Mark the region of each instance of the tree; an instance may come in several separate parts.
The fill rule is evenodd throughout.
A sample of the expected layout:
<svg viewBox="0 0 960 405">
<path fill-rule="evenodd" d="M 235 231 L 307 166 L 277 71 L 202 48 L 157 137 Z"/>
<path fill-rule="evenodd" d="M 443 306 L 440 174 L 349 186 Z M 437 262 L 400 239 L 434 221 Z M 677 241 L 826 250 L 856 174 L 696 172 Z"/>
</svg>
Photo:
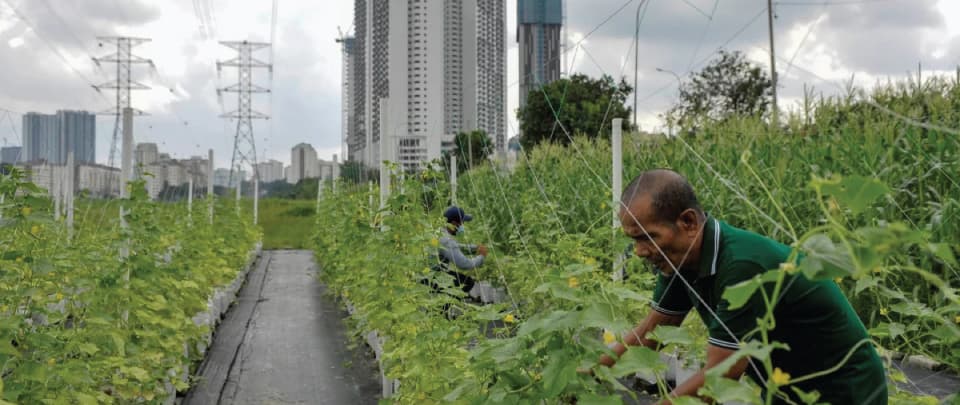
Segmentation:
<svg viewBox="0 0 960 405">
<path fill-rule="evenodd" d="M 598 79 L 594 79 L 582 74 L 575 74 L 568 78 L 557 80 L 549 84 L 536 88 L 529 93 L 525 106 L 517 112 L 522 134 L 521 143 L 526 150 L 543 141 L 557 142 L 567 146 L 574 134 L 610 139 L 610 124 L 613 118 L 624 118 L 624 130 L 632 130 L 633 126 L 629 121 L 632 110 L 624 105 L 627 97 L 633 90 L 623 78 L 617 84 L 612 77 L 605 75 Z"/>
<path fill-rule="evenodd" d="M 701 71 L 693 75 L 690 81 L 681 85 L 678 104 L 669 111 L 669 119 L 679 123 L 682 128 L 693 129 L 711 121 L 723 121 L 736 116 L 764 115 L 767 111 L 772 100 L 772 82 L 762 68 L 749 62 L 741 52 L 737 51 L 732 52 L 720 51 L 719 57 L 715 59 Z"/>
<path fill-rule="evenodd" d="M 466 171 L 470 168 L 478 165 L 487 160 L 493 151 L 493 145 L 491 140 L 484 130 L 475 130 L 470 132 L 462 132 L 457 134 L 454 139 L 454 148 L 444 156 L 444 166 L 449 168 L 449 162 L 451 154 L 456 156 L 458 172 L 462 173 Z"/>
<path fill-rule="evenodd" d="M 356 184 L 364 183 L 369 180 L 377 182 L 379 181 L 379 171 L 376 169 L 369 168 L 359 161 L 353 160 L 347 160 L 341 165 L 340 177 L 347 181 Z"/>
</svg>

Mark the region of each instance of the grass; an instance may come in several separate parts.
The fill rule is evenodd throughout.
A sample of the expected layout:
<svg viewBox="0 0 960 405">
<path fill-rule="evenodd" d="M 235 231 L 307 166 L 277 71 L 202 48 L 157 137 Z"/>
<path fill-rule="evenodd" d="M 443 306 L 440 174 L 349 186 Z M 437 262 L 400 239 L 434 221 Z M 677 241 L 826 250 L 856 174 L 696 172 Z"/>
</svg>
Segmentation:
<svg viewBox="0 0 960 405">
<path fill-rule="evenodd" d="M 263 249 L 310 249 L 310 238 L 314 230 L 315 200 L 264 199 L 260 201 L 259 223 L 263 231 Z M 76 218 L 79 233 L 89 232 L 104 226 L 116 226 L 121 200 L 78 200 Z M 229 199 L 218 211 L 218 215 L 234 215 L 232 199 Z M 243 215 L 250 215 L 252 208 L 252 199 L 243 199 Z M 201 207 L 195 214 L 205 216 Z M 198 204 L 204 204 L 201 200 Z"/>
<path fill-rule="evenodd" d="M 314 230 L 314 215 L 316 206 L 314 201 L 308 200 L 265 199 L 260 201 L 259 223 L 263 230 L 263 249 L 310 249 L 310 238 Z"/>
</svg>

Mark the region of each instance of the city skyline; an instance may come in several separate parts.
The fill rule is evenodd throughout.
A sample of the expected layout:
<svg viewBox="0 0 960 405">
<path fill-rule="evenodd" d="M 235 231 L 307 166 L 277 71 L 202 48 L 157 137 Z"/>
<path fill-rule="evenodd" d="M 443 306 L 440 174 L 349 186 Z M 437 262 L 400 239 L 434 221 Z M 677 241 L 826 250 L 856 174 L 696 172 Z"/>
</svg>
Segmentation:
<svg viewBox="0 0 960 405">
<path fill-rule="evenodd" d="M 488 134 L 498 150 L 505 150 L 507 135 L 506 39 L 507 35 L 506 4 L 505 0 L 446 1 L 440 0 L 355 0 L 354 17 L 355 36 L 343 40 L 343 102 L 346 107 L 348 158 L 365 162 L 374 168 L 388 158 L 411 170 L 452 148 L 452 140 L 457 133 L 480 129 Z M 380 157 L 381 136 L 388 136 L 391 156 Z"/>
<path fill-rule="evenodd" d="M 20 17 L 6 5 L 0 5 L 0 59 L 21 61 L 8 67 L 6 89 L 0 96 L 0 107 L 14 112 L 13 125 L 0 118 L 0 147 L 19 143 L 22 112 L 66 109 L 101 112 L 112 107 L 110 95 L 100 95 L 89 86 L 108 79 L 89 59 L 106 54 L 94 38 L 101 35 L 129 35 L 154 39 L 136 50 L 137 54 L 155 60 L 157 72 L 141 71 L 135 77 L 154 89 L 135 93 L 133 104 L 151 115 L 135 118 L 135 142 L 155 142 L 177 158 L 200 154 L 213 147 L 218 165 L 228 164 L 233 138 L 228 123 L 223 122 L 215 89 L 218 85 L 215 63 L 232 55 L 216 41 L 237 39 L 270 40 L 271 7 L 220 2 L 216 9 L 217 29 L 199 29 L 191 4 L 150 0 L 131 0 L 118 7 L 115 1 L 92 0 L 81 7 L 71 2 L 56 2 L 57 16 L 41 2 L 17 3 Z M 781 63 L 781 107 L 792 108 L 801 99 L 804 83 L 828 95 L 842 93 L 841 84 L 853 77 L 857 84 L 869 86 L 888 77 L 905 78 L 921 64 L 925 75 L 951 73 L 960 59 L 960 3 L 952 0 L 921 0 L 904 9 L 902 0 L 874 3 L 823 5 L 779 5 L 775 25 L 778 52 L 796 65 Z M 266 160 L 287 161 L 290 145 L 310 141 L 325 160 L 341 152 L 341 45 L 334 41 L 340 33 L 353 34 L 353 1 L 327 3 L 283 3 L 278 10 L 274 57 L 273 99 L 257 105 L 273 116 L 271 123 L 258 123 L 258 153 Z M 752 61 L 766 67 L 768 36 L 762 2 L 743 0 L 716 4 L 706 0 L 683 2 L 651 2 L 640 28 L 640 125 L 646 130 L 660 125 L 658 116 L 676 97 L 676 80 L 655 68 L 673 71 L 682 77 L 721 46 L 746 52 Z M 589 2 L 568 1 L 566 70 L 596 76 L 605 73 L 633 78 L 632 44 L 637 3 L 609 0 Z M 517 1 L 507 0 L 508 138 L 517 132 L 514 110 L 518 105 L 518 45 L 515 40 Z M 98 116 L 97 160 L 105 163 L 114 117 Z M 867 42 L 885 43 L 885 53 L 872 52 L 860 45 Z M 65 14 L 75 18 L 58 22 Z M 579 48 L 574 45 L 589 34 Z"/>
<path fill-rule="evenodd" d="M 83 111 L 59 110 L 52 114 L 47 114 L 35 112 L 28 112 L 22 116 L 22 131 L 21 154 L 18 161 L 29 162 L 45 161 L 51 164 L 59 165 L 66 164 L 68 153 L 73 152 L 75 161 L 79 163 L 96 163 L 96 126 L 94 113 Z"/>
</svg>

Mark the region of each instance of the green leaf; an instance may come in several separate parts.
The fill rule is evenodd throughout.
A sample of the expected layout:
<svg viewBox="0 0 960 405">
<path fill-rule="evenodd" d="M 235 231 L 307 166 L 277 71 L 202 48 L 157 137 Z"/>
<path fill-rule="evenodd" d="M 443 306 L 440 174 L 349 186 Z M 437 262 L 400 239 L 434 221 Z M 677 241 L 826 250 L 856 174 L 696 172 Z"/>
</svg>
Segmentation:
<svg viewBox="0 0 960 405">
<path fill-rule="evenodd" d="M 877 179 L 868 178 L 854 175 L 845 177 L 841 179 L 819 181 L 820 190 L 826 194 L 832 196 L 842 205 L 846 206 L 855 214 L 861 213 L 865 210 L 880 197 L 889 193 L 889 188 Z"/>
<path fill-rule="evenodd" d="M 617 318 L 621 313 L 618 308 L 610 304 L 602 303 L 595 303 L 586 307 L 580 314 L 580 325 L 586 327 L 604 328 L 614 330 L 619 330 L 626 329 L 630 325 L 622 318 Z"/>
<path fill-rule="evenodd" d="M 81 393 L 73 393 L 74 397 L 76 398 L 80 405 L 97 405 L 98 403 L 96 398 L 87 394 Z"/>
<path fill-rule="evenodd" d="M 695 397 L 689 396 L 681 396 L 683 397 L 671 398 L 672 404 L 677 405 L 706 405 L 706 403 Z"/>
<path fill-rule="evenodd" d="M 873 288 L 877 286 L 879 282 L 876 278 L 868 276 L 864 276 L 857 280 L 854 290 L 855 295 L 859 294 L 864 290 L 869 288 Z"/>
<path fill-rule="evenodd" d="M 550 398 L 557 397 L 564 389 L 570 381 L 576 378 L 576 365 L 566 352 L 562 352 L 552 354 L 542 372 L 545 395 Z"/>
<path fill-rule="evenodd" d="M 658 353 L 646 347 L 641 346 L 637 347 L 630 347 L 611 369 L 612 374 L 618 378 L 637 373 L 654 374 L 667 370 L 667 365 L 661 361 Z"/>
<path fill-rule="evenodd" d="M 0 340 L 0 354 L 12 356 L 19 356 L 19 351 L 12 345 L 11 341 L 7 339 L 2 339 L 4 340 Z"/>
<path fill-rule="evenodd" d="M 957 260 L 950 245 L 946 243 L 932 243 L 927 246 L 929 251 L 937 257 L 946 264 L 955 268 L 959 267 Z"/>
<path fill-rule="evenodd" d="M 466 391 L 477 384 L 473 381 L 468 381 L 461 384 L 452 391 L 442 398 L 446 402 L 453 402 L 460 398 L 461 395 Z"/>
<path fill-rule="evenodd" d="M 805 392 L 801 390 L 795 386 L 791 386 L 791 388 L 796 395 L 800 398 L 803 403 L 808 405 L 812 405 L 816 404 L 820 396 L 819 392 L 815 391 Z"/>
<path fill-rule="evenodd" d="M 601 396 L 596 394 L 590 393 L 579 395 L 577 397 L 577 404 L 586 405 L 622 405 L 623 401 L 621 397 L 615 395 L 605 396 Z"/>
<path fill-rule="evenodd" d="M 747 302 L 761 285 L 760 275 L 736 284 L 725 289 L 722 295 L 723 299 L 729 302 L 728 309 L 733 310 L 740 308 L 747 303 Z"/>
<path fill-rule="evenodd" d="M 577 293 L 578 290 L 569 288 L 566 281 L 561 282 L 557 281 L 545 283 L 534 290 L 535 293 L 548 293 L 555 298 L 576 302 L 581 302 L 582 300 Z"/>
<path fill-rule="evenodd" d="M 122 367 L 121 372 L 132 377 L 138 381 L 142 382 L 149 381 L 150 377 L 149 373 L 145 370 L 141 368 L 137 367 Z"/>
<path fill-rule="evenodd" d="M 110 336 L 113 342 L 118 354 L 121 356 L 125 356 L 125 343 L 124 339 L 120 334 L 116 333 L 110 333 Z"/>
<path fill-rule="evenodd" d="M 838 247 L 827 235 L 821 234 L 817 234 L 804 241 L 802 247 L 806 254 L 805 258 L 801 261 L 799 268 L 807 278 L 814 281 L 827 279 L 831 279 L 852 275 L 854 268 L 853 263 L 847 252 Z"/>
<path fill-rule="evenodd" d="M 901 335 L 905 332 L 906 328 L 903 324 L 894 322 L 889 324 L 888 327 L 889 333 L 891 338 L 895 338 Z"/>
<path fill-rule="evenodd" d="M 45 366 L 35 361 L 26 362 L 16 369 L 15 373 L 18 377 L 28 381 L 38 382 L 43 383 L 45 380 L 47 375 Z"/>
<path fill-rule="evenodd" d="M 726 403 L 734 401 L 746 404 L 761 405 L 759 391 L 750 386 L 734 380 L 717 375 L 708 375 L 705 380 L 705 386 L 698 391 L 698 394 L 710 397 L 718 403 Z"/>
<path fill-rule="evenodd" d="M 641 294 L 637 292 L 632 289 L 620 286 L 616 285 L 618 286 L 607 287 L 605 291 L 617 297 L 622 300 L 626 301 L 630 301 L 649 302 L 650 294 Z"/>
<path fill-rule="evenodd" d="M 523 322 L 517 332 L 517 336 L 524 336 L 535 333 L 548 333 L 559 330 L 565 330 L 577 327 L 581 316 L 579 312 L 565 311 L 557 310 L 544 315 L 535 315 L 531 318 Z"/>
<path fill-rule="evenodd" d="M 789 350 L 789 346 L 783 343 L 775 342 L 765 345 L 761 342 L 756 340 L 749 340 L 740 344 L 740 349 L 735 352 L 731 355 L 715 366 L 706 371 L 706 377 L 714 376 L 721 377 L 737 362 L 742 358 L 747 357 L 751 357 L 760 361 L 765 361 L 769 356 L 773 349 L 782 349 Z"/>
<path fill-rule="evenodd" d="M 686 328 L 664 325 L 658 325 L 648 336 L 663 345 L 673 344 L 682 345 L 689 345 L 693 344 L 693 339 L 689 332 Z"/>
<path fill-rule="evenodd" d="M 84 353 L 88 355 L 92 355 L 98 352 L 99 348 L 95 345 L 91 343 L 81 343 L 78 347 L 81 352 Z"/>
</svg>

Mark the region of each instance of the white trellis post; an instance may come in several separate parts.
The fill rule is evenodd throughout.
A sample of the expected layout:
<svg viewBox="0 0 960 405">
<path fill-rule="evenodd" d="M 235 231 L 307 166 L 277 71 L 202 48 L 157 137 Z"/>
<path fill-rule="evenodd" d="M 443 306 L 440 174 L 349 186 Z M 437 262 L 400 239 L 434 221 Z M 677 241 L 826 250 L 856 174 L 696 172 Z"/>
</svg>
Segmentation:
<svg viewBox="0 0 960 405">
<path fill-rule="evenodd" d="M 258 224 L 258 219 L 259 197 L 259 170 L 256 165 L 253 165 L 254 169 L 254 175 L 253 180 L 254 184 L 253 213 L 253 224 L 256 225 Z"/>
<path fill-rule="evenodd" d="M 616 233 L 620 225 L 618 214 L 620 210 L 620 198 L 622 191 L 622 176 L 623 172 L 622 149 L 622 118 L 616 118 L 612 120 L 612 137 L 611 141 L 612 157 L 612 181 L 611 198 L 612 220 L 612 241 L 616 241 Z M 615 281 L 623 279 L 623 275 L 620 266 L 619 260 L 614 260 L 613 277 Z"/>
<path fill-rule="evenodd" d="M 243 176 L 242 177 L 241 171 L 237 170 L 238 173 L 237 178 L 236 190 L 235 199 L 236 212 L 239 217 L 240 214 L 240 208 Z"/>
<path fill-rule="evenodd" d="M 321 177 L 318 181 L 318 190 L 316 200 L 316 212 L 319 216 L 321 202 L 323 195 L 323 187 L 324 187 L 322 175 Z"/>
<path fill-rule="evenodd" d="M 451 205 L 457 205 L 457 160 L 456 155 L 452 154 L 450 156 L 450 165 L 451 201 Z"/>
<path fill-rule="evenodd" d="M 127 107 L 122 111 L 123 125 L 121 153 L 121 176 L 120 187 L 121 198 L 129 198 L 128 183 L 133 180 L 133 108 Z M 126 261 L 129 256 L 130 248 L 130 241 L 127 240 L 122 243 L 120 251 L 121 260 Z M 125 216 L 127 211 L 122 204 L 120 208 L 121 226 L 123 230 L 127 230 L 129 225 L 127 224 Z M 131 274 L 130 265 L 124 264 L 127 268 L 123 278 L 124 282 L 124 288 L 129 288 L 129 282 Z M 124 309 L 121 317 L 124 322 L 128 321 L 129 309 Z"/>
<path fill-rule="evenodd" d="M 212 148 L 208 150 L 207 182 L 208 216 L 209 224 L 213 225 L 214 205 L 214 153 Z"/>
<path fill-rule="evenodd" d="M 193 196 L 194 182 L 193 177 L 193 173 L 191 173 L 189 178 L 188 185 L 188 224 L 192 226 L 192 214 Z"/>
<path fill-rule="evenodd" d="M 74 183 L 76 174 L 74 163 L 75 159 L 73 151 L 69 151 L 67 157 L 67 163 L 65 179 L 65 188 L 64 193 L 65 197 L 64 206 L 66 213 L 66 223 L 68 236 L 68 240 L 72 240 L 74 220 L 74 191 L 75 187 Z"/>
<path fill-rule="evenodd" d="M 337 154 L 333 154 L 333 163 L 334 163 L 332 171 L 331 186 L 331 190 L 335 195 L 336 189 L 337 180 L 340 176 L 340 166 Z"/>
<path fill-rule="evenodd" d="M 51 183 L 51 191 L 54 201 L 54 218 L 58 223 L 61 217 L 62 205 L 63 185 L 64 181 L 63 176 L 63 172 L 57 169 L 56 165 L 50 165 Z"/>
<path fill-rule="evenodd" d="M 380 210 L 386 207 L 390 192 L 390 170 L 387 162 L 391 161 L 389 136 L 387 135 L 389 130 L 389 98 L 380 98 L 380 136 L 379 141 L 380 157 L 379 161 L 380 171 Z"/>
<path fill-rule="evenodd" d="M 372 210 L 374 205 L 373 202 L 373 185 L 372 180 L 368 180 L 368 208 Z"/>
</svg>

